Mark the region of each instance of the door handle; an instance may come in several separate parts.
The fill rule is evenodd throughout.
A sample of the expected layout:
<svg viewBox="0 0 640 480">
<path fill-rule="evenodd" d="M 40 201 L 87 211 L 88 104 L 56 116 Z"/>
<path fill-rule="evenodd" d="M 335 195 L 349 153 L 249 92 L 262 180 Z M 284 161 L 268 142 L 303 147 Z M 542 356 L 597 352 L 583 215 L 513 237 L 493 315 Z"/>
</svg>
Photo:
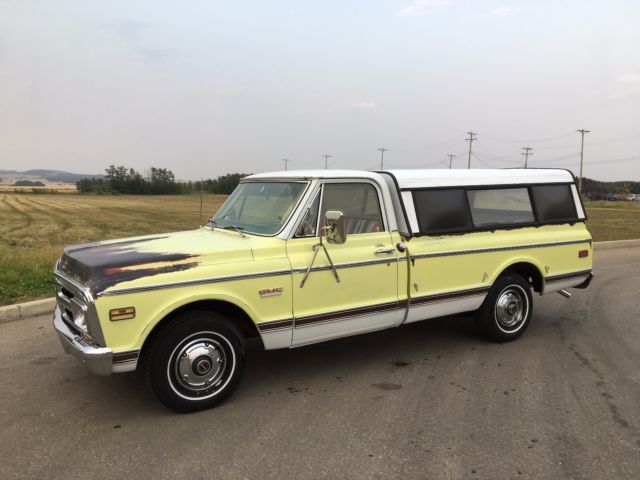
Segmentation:
<svg viewBox="0 0 640 480">
<path fill-rule="evenodd" d="M 388 248 L 390 249 L 384 249 L 376 250 L 374 253 L 375 255 L 390 254 L 394 253 L 396 249 L 392 248 Z"/>
</svg>

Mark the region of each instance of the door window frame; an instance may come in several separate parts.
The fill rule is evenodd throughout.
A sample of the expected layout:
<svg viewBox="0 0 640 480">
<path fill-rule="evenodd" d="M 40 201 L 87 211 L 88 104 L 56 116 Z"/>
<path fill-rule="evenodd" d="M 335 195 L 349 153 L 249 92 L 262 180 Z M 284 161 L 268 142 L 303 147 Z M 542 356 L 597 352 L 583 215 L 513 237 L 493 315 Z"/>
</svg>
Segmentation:
<svg viewBox="0 0 640 480">
<path fill-rule="evenodd" d="M 360 235 L 370 233 L 391 233 L 387 216 L 387 210 L 381 200 L 383 196 L 378 184 L 373 180 L 365 178 L 330 178 L 326 179 L 320 179 L 314 190 L 311 193 L 300 214 L 294 223 L 289 239 L 299 239 L 318 238 L 320 231 L 320 223 L 324 193 L 324 186 L 328 184 L 367 184 L 373 186 L 376 195 L 383 225 L 383 229 L 379 232 L 365 232 L 357 234 L 349 234 L 352 235 Z M 320 194 L 318 216 L 316 223 L 316 232 L 315 236 L 297 236 L 296 233 L 305 216 L 307 211 L 313 204 L 313 203 Z"/>
</svg>

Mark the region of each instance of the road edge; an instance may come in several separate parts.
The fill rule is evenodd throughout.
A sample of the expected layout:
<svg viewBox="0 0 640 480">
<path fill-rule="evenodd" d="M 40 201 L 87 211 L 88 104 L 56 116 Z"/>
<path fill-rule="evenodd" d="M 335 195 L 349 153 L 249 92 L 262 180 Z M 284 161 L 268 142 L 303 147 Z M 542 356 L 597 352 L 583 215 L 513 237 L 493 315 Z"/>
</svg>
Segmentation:
<svg viewBox="0 0 640 480">
<path fill-rule="evenodd" d="M 55 298 L 52 297 L 39 300 L 0 307 L 0 324 L 20 320 L 31 318 L 49 313 L 51 313 L 55 305 Z M 615 241 L 593 242 L 594 249 L 599 251 L 625 248 L 640 247 L 640 239 L 633 239 L 631 240 L 621 240 Z"/>
<path fill-rule="evenodd" d="M 631 247 L 640 247 L 640 239 L 632 239 L 630 240 L 604 241 L 600 242 L 594 242 L 593 245 L 595 250 L 604 250 L 617 249 Z"/>
<path fill-rule="evenodd" d="M 51 297 L 34 301 L 0 307 L 0 324 L 20 320 L 31 318 L 50 313 L 53 311 L 55 304 L 55 298 Z"/>
</svg>

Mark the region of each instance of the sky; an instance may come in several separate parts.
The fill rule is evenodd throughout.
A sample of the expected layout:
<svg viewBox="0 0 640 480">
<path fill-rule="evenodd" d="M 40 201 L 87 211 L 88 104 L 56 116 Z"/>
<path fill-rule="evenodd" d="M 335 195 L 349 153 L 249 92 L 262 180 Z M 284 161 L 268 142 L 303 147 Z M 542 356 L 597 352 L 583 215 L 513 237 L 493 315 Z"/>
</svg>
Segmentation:
<svg viewBox="0 0 640 480">
<path fill-rule="evenodd" d="M 569 168 L 577 174 L 580 161 L 580 129 L 586 129 L 584 176 L 605 180 L 640 179 L 640 2 L 635 1 L 343 0 L 219 1 L 99 0 L 0 0 L 0 169 L 56 169 L 82 173 L 101 173 L 111 164 L 128 166 L 143 172 L 152 166 L 172 169 L 178 179 L 208 178 L 232 172 L 249 173 L 283 169 L 285 157 L 290 169 L 323 168 L 326 153 L 331 168 L 379 169 L 381 147 L 385 147 L 384 168 L 447 168 L 449 154 L 453 154 L 453 168 L 467 168 L 468 155 L 467 131 L 477 132 L 471 163 L 474 168 L 523 166 L 522 146 L 532 147 L 529 166 Z"/>
</svg>

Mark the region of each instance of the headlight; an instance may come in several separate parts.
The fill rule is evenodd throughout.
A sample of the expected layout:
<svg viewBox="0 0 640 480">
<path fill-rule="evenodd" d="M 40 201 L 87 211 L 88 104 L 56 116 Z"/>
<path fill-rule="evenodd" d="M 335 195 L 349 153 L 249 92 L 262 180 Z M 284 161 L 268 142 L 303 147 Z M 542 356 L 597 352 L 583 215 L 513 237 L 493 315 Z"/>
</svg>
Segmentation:
<svg viewBox="0 0 640 480">
<path fill-rule="evenodd" d="M 88 328 L 85 315 L 80 313 L 74 321 L 74 324 L 81 330 L 80 335 L 84 342 L 90 345 L 94 345 L 95 343 L 94 339 L 90 336 L 88 332 Z"/>
<path fill-rule="evenodd" d="M 74 320 L 74 324 L 83 331 L 88 333 L 86 318 L 84 314 L 79 314 Z"/>
</svg>

